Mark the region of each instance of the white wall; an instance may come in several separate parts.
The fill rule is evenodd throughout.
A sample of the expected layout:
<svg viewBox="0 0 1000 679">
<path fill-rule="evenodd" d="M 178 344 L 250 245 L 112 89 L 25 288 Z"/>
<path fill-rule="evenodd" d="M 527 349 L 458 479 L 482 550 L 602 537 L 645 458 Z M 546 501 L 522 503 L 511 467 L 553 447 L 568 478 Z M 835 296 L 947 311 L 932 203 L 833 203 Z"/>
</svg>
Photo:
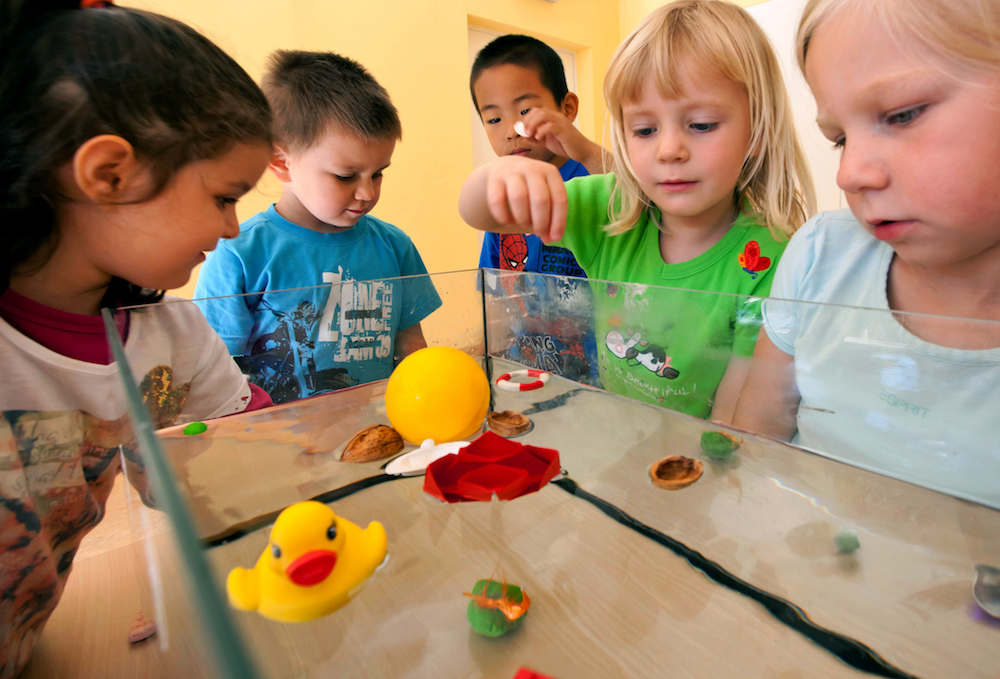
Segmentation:
<svg viewBox="0 0 1000 679">
<path fill-rule="evenodd" d="M 834 150 L 833 144 L 820 133 L 815 122 L 816 106 L 806 82 L 798 68 L 795 56 L 795 37 L 798 25 L 806 0 L 770 0 L 746 9 L 767 33 L 781 63 L 784 78 L 792 103 L 797 131 L 809 161 L 816 187 L 819 211 L 836 209 L 847 206 L 843 193 L 836 185 L 836 176 L 839 163 L 839 151 Z"/>
</svg>

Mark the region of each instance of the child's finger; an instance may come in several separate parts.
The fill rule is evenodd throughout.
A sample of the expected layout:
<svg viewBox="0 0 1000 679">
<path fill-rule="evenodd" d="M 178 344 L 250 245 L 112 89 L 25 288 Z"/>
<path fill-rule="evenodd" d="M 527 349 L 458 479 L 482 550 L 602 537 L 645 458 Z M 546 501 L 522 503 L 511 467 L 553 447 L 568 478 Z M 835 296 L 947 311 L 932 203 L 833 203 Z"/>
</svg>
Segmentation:
<svg viewBox="0 0 1000 679">
<path fill-rule="evenodd" d="M 549 149 L 559 155 L 568 155 L 565 142 L 566 138 L 565 130 L 557 123 L 553 121 L 544 123 L 537 128 L 535 134 L 536 139 L 546 144 Z"/>
<path fill-rule="evenodd" d="M 550 223 L 548 227 L 549 235 L 548 242 L 560 240 L 564 234 L 568 212 L 568 197 L 564 182 L 558 173 L 552 173 L 547 178 L 549 186 L 551 205 Z"/>
<path fill-rule="evenodd" d="M 523 174 L 518 173 L 507 177 L 506 185 L 506 200 L 512 219 L 510 223 L 525 227 L 531 227 L 531 215 L 529 203 L 529 190 L 528 185 Z"/>
<path fill-rule="evenodd" d="M 540 140 L 556 131 L 554 123 L 550 121 L 547 121 L 540 124 L 535 130 L 535 137 Z"/>
<path fill-rule="evenodd" d="M 531 221 L 532 231 L 544 239 L 547 239 L 551 215 L 551 190 L 547 179 L 548 173 L 538 173 L 527 176 L 527 184 L 529 192 Z"/>
<path fill-rule="evenodd" d="M 513 217 L 508 207 L 508 200 L 506 183 L 503 177 L 491 176 L 488 181 L 487 190 L 487 204 L 491 216 L 498 224 L 509 225 L 514 223 Z"/>
<path fill-rule="evenodd" d="M 538 127 L 548 120 L 550 112 L 545 109 L 536 108 L 529 111 L 521 120 L 526 136 L 530 138 L 539 139 Z"/>
</svg>

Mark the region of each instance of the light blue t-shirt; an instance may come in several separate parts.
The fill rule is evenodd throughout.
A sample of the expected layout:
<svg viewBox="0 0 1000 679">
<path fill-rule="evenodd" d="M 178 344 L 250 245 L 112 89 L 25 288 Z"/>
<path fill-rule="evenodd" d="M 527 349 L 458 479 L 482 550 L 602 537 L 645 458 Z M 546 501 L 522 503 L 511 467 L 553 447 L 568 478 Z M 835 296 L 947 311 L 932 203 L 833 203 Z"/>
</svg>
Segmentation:
<svg viewBox="0 0 1000 679">
<path fill-rule="evenodd" d="M 202 266 L 194 296 L 200 298 L 256 293 L 242 297 L 196 302 L 251 381 L 265 389 L 277 403 L 388 377 L 393 367 L 395 333 L 415 325 L 442 304 L 412 241 L 399 228 L 366 214 L 352 229 L 336 233 L 320 233 L 297 225 L 281 217 L 272 206 L 243 223 L 239 237 L 221 242 Z"/>
<path fill-rule="evenodd" d="M 801 395 L 794 443 L 837 459 L 934 489 L 1000 507 L 1000 440 L 995 432 L 1000 419 L 1000 349 L 960 350 L 934 345 L 911 334 L 889 310 L 886 282 L 895 251 L 865 231 L 848 209 L 815 216 L 794 235 L 778 267 L 769 299 L 763 304 L 764 327 L 775 346 L 794 357 L 796 383 Z M 959 333 L 962 322 L 941 319 Z M 806 304 L 782 301 L 778 298 L 826 303 Z"/>
</svg>

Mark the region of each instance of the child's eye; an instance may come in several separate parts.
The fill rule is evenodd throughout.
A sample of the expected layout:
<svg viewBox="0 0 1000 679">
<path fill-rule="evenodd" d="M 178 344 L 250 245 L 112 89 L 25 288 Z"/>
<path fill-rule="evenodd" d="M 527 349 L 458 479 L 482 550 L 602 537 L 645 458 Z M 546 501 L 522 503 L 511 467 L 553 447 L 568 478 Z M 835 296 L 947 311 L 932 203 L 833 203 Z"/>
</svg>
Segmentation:
<svg viewBox="0 0 1000 679">
<path fill-rule="evenodd" d="M 718 123 L 712 122 L 700 122 L 696 123 L 691 123 L 690 128 L 698 132 L 708 132 L 714 130 L 718 127 Z"/>
<path fill-rule="evenodd" d="M 904 125 L 910 123 L 921 115 L 927 107 L 927 105 L 921 105 L 890 114 L 885 117 L 885 122 L 890 125 Z"/>
<path fill-rule="evenodd" d="M 526 108 L 520 112 L 520 115 L 523 116 L 525 115 L 533 109 L 530 108 Z"/>
<path fill-rule="evenodd" d="M 843 149 L 846 143 L 846 137 L 840 137 L 835 139 L 833 143 L 833 149 L 838 150 Z"/>
<path fill-rule="evenodd" d="M 237 204 L 239 199 L 234 197 L 226 196 L 220 196 L 216 198 L 217 204 L 219 208 L 224 210 L 228 206 Z"/>
<path fill-rule="evenodd" d="M 337 179 L 342 182 L 349 182 L 354 180 L 354 175 L 346 176 L 337 175 L 335 174 L 336 179 Z"/>
<path fill-rule="evenodd" d="M 381 171 L 373 174 L 372 177 L 374 179 L 380 179 L 383 177 L 383 173 Z"/>
<path fill-rule="evenodd" d="M 639 137 L 649 137 L 655 132 L 655 128 L 648 127 L 644 128 L 640 128 L 633 130 L 634 136 Z"/>
<path fill-rule="evenodd" d="M 496 124 L 500 122 L 500 118 L 498 117 L 496 118 L 492 118 L 487 120 L 486 123 L 491 125 Z"/>
</svg>

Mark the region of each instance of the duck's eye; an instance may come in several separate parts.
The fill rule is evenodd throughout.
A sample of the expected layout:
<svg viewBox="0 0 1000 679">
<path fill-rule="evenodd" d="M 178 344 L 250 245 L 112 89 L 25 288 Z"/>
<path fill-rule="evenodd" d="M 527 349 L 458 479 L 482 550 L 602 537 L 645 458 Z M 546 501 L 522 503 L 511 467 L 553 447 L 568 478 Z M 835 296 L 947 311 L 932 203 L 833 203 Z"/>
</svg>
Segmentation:
<svg viewBox="0 0 1000 679">
<path fill-rule="evenodd" d="M 282 554 L 280 547 L 276 543 L 271 546 L 272 556 L 276 559 L 280 559 Z"/>
<path fill-rule="evenodd" d="M 337 534 L 337 528 L 334 522 L 327 530 L 326 534 L 328 539 L 332 541 L 336 538 Z"/>
</svg>

